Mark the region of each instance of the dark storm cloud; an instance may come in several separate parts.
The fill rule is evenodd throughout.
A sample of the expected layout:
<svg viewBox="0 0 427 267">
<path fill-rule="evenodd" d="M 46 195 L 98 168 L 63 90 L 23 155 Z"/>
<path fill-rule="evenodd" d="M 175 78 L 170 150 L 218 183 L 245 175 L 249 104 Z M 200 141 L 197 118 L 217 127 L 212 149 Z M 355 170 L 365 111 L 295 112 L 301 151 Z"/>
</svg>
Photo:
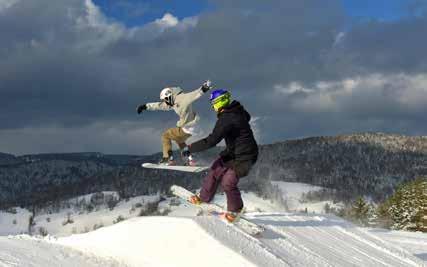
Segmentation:
<svg viewBox="0 0 427 267">
<path fill-rule="evenodd" d="M 179 21 L 170 16 L 140 27 L 126 28 L 123 24 L 108 19 L 89 1 L 78 0 L 40 1 L 18 1 L 7 10 L 0 5 L 0 90 L 1 150 L 19 153 L 80 150 L 88 151 L 148 153 L 159 149 L 160 140 L 156 143 L 162 128 L 174 126 L 174 114 L 148 113 L 138 117 L 133 110 L 138 103 L 157 100 L 160 89 L 165 86 L 179 85 L 186 89 L 194 89 L 206 78 L 212 79 L 218 86 L 230 88 L 234 96 L 243 102 L 256 120 L 254 124 L 261 142 L 308 135 L 331 134 L 348 131 L 377 130 L 418 134 L 424 131 L 420 126 L 426 91 L 421 88 L 426 84 L 426 56 L 423 51 L 426 41 L 426 18 L 419 14 L 415 17 L 388 23 L 374 21 L 357 24 L 344 31 L 347 20 L 338 0 L 318 1 L 313 0 L 295 1 L 212 1 L 216 9 Z M 205 119 L 203 125 L 207 132 L 212 126 L 214 118 L 205 96 L 195 105 Z M 346 91 L 346 80 L 359 81 Z M 383 79 L 390 79 L 395 86 L 387 84 Z"/>
<path fill-rule="evenodd" d="M 357 66 L 365 68 L 368 71 L 391 72 L 409 72 L 414 73 L 427 71 L 427 54 L 422 52 L 427 43 L 427 17 L 411 17 L 413 18 L 390 22 L 384 22 L 372 21 L 356 25 L 345 37 L 339 47 L 334 52 L 336 57 L 346 57 L 352 60 L 351 63 Z"/>
</svg>

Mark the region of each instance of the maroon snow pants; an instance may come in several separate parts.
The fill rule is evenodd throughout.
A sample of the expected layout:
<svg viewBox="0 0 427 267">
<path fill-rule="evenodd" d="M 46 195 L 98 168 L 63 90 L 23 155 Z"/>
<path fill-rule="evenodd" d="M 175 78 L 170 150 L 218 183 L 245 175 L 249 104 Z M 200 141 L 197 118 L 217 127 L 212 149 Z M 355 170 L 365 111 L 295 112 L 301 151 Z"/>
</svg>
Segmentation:
<svg viewBox="0 0 427 267">
<path fill-rule="evenodd" d="M 223 161 L 219 157 L 212 165 L 207 176 L 204 180 L 202 186 L 200 193 L 200 197 L 203 202 L 210 202 L 214 196 L 219 185 L 220 184 L 226 195 L 227 201 L 227 210 L 229 211 L 236 212 L 243 208 L 243 203 L 240 192 L 237 186 L 239 179 L 233 169 L 234 168 L 226 167 Z"/>
</svg>

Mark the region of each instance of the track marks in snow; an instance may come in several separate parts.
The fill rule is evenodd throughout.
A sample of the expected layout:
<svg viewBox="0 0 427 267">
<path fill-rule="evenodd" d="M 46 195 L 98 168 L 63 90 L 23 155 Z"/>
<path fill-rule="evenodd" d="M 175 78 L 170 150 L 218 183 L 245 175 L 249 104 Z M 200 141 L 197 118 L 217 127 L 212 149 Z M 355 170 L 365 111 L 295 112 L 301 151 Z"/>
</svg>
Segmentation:
<svg viewBox="0 0 427 267">
<path fill-rule="evenodd" d="M 286 259 L 293 266 L 368 266 L 424 266 L 423 262 L 403 249 L 381 239 L 341 219 L 334 216 L 320 215 L 292 214 L 284 213 L 258 214 L 246 215 L 257 223 L 265 226 L 267 230 L 259 240 L 267 247 L 274 251 L 276 255 Z"/>
<path fill-rule="evenodd" d="M 194 217 L 195 222 L 200 226 L 210 235 L 228 247 L 237 252 L 258 266 L 292 266 L 257 239 L 247 234 L 235 227 L 222 222 L 218 219 L 206 216 Z"/>
</svg>

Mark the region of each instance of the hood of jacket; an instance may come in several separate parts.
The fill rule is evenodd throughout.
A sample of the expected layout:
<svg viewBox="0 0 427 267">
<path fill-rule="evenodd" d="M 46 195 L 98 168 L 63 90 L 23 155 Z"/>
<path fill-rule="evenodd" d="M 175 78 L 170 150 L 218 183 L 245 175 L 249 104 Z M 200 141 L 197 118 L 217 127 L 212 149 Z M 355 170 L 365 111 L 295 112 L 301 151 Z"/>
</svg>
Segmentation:
<svg viewBox="0 0 427 267">
<path fill-rule="evenodd" d="M 183 90 L 179 87 L 170 87 L 170 90 L 171 88 L 173 98 L 175 99 L 177 95 L 183 92 Z"/>
<path fill-rule="evenodd" d="M 246 118 L 247 121 L 250 121 L 251 117 L 250 115 L 238 101 L 233 100 L 231 104 L 223 109 L 218 115 L 219 116 L 223 113 L 239 113 L 243 114 Z"/>
</svg>

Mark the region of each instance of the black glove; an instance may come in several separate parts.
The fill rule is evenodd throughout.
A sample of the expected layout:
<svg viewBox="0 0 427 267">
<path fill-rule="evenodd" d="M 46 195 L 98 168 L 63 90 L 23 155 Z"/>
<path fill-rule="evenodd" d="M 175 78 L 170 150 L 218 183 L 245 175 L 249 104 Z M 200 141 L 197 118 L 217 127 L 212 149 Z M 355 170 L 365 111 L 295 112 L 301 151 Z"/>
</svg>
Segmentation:
<svg viewBox="0 0 427 267">
<path fill-rule="evenodd" d="M 190 156 L 191 154 L 190 150 L 189 152 L 189 148 L 188 146 L 184 148 L 181 152 L 182 157 L 186 157 L 185 158 Z"/>
<path fill-rule="evenodd" d="M 212 87 L 212 82 L 209 80 L 208 80 L 204 82 L 201 87 L 202 91 L 205 93 L 211 89 Z"/>
<path fill-rule="evenodd" d="M 145 104 L 141 105 L 139 105 L 136 110 L 137 110 L 137 113 L 140 114 L 143 112 L 141 111 L 147 110 L 147 105 Z"/>
</svg>

